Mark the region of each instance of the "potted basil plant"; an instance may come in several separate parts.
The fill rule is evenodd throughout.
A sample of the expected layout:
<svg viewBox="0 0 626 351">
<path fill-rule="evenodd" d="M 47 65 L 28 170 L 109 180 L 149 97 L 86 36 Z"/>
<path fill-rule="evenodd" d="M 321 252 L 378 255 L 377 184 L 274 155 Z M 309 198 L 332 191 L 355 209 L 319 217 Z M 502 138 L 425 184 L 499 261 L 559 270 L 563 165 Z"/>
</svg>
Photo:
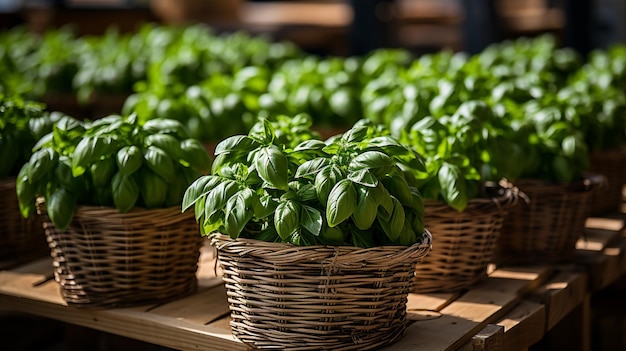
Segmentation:
<svg viewBox="0 0 626 351">
<path fill-rule="evenodd" d="M 63 296 L 69 304 L 82 307 L 107 307 L 151 302 L 181 296 L 192 292 L 197 285 L 196 272 L 200 246 L 198 227 L 192 216 L 181 215 L 179 210 L 185 188 L 197 177 L 210 168 L 210 157 L 200 142 L 187 137 L 187 132 L 179 122 L 172 120 L 153 120 L 140 125 L 134 116 L 125 117 L 112 115 L 87 124 L 67 117 L 56 123 L 52 132 L 39 140 L 29 161 L 22 167 L 17 182 L 18 196 L 22 213 L 26 216 L 37 210 L 44 217 L 44 226 L 52 257 L 55 261 L 55 277 L 61 286 Z"/>
<path fill-rule="evenodd" d="M 422 198 L 417 190 L 409 186 L 400 165 L 424 170 L 421 156 L 384 133 L 370 122 L 360 121 L 343 134 L 324 140 L 312 138 L 291 146 L 290 137 L 284 134 L 279 139 L 272 123 L 263 119 L 261 128 L 253 128 L 249 134 L 228 137 L 217 145 L 211 174 L 200 177 L 184 193 L 182 211 L 193 208 L 203 234 L 209 236 L 218 253 L 219 260 L 224 272 L 223 278 L 229 291 L 233 333 L 243 342 L 255 347 L 289 348 L 304 345 L 320 348 L 370 349 L 394 342 L 401 336 L 406 325 L 406 298 L 412 283 L 415 266 L 430 250 L 432 236 L 424 227 Z"/>
</svg>

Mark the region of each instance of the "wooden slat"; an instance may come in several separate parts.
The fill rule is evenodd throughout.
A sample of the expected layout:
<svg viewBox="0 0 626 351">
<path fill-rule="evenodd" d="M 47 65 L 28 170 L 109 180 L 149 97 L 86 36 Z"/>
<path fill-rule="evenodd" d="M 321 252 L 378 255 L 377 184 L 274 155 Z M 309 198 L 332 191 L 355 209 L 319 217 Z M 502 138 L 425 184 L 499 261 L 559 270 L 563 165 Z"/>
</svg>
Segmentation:
<svg viewBox="0 0 626 351">
<path fill-rule="evenodd" d="M 504 348 L 504 326 L 490 324 L 488 325 L 476 335 L 472 339 L 471 343 L 472 347 L 472 351 L 501 351 L 508 350 Z"/>
<path fill-rule="evenodd" d="M 576 254 L 576 263 L 584 267 L 588 273 L 590 288 L 591 292 L 599 291 L 614 282 L 626 272 L 626 238 L 622 237 L 606 246 L 601 252 L 593 252 L 578 250 Z"/>
<path fill-rule="evenodd" d="M 407 327 L 406 336 L 396 343 L 384 349 L 387 350 L 455 350 L 462 347 L 471 340 L 471 338 L 492 322 L 498 319 L 507 312 L 513 309 L 520 300 L 522 296 L 536 286 L 547 280 L 552 273 L 550 269 L 543 267 L 531 267 L 526 270 L 522 268 L 496 270 L 480 285 L 464 294 L 440 311 L 441 317 L 427 320 L 417 321 Z"/>
<path fill-rule="evenodd" d="M 408 295 L 407 308 L 407 319 L 412 321 L 416 320 L 433 319 L 431 318 L 441 315 L 437 312 L 455 300 L 459 295 L 454 293 L 441 293 L 421 294 L 411 293 Z"/>
<path fill-rule="evenodd" d="M 546 306 L 546 330 L 549 331 L 569 313 L 584 302 L 587 292 L 587 276 L 583 273 L 562 271 L 542 287 L 533 292 L 533 296 L 540 302 Z"/>
<path fill-rule="evenodd" d="M 600 229 L 608 231 L 619 232 L 624 229 L 624 220 L 619 218 L 599 217 L 588 217 L 585 223 L 585 227 L 591 229 Z"/>
<path fill-rule="evenodd" d="M 68 307 L 53 303 L 22 298 L 1 294 L 0 299 L 0 305 L 12 306 L 20 311 L 46 317 L 111 333 L 180 350 L 222 350 L 227 351 L 246 350 L 245 346 L 234 338 L 229 331 L 177 319 L 139 311 L 135 309 L 90 310 Z"/>
<path fill-rule="evenodd" d="M 544 305 L 524 299 L 519 305 L 496 323 L 505 328 L 504 339 L 504 350 L 511 350 L 526 349 L 540 340 L 545 335 L 546 315 L 546 311 Z"/>
<path fill-rule="evenodd" d="M 151 314 L 170 317 L 199 324 L 208 324 L 229 314 L 229 309 L 226 296 L 226 290 L 224 286 L 220 284 L 211 288 L 200 289 L 198 292 L 191 296 L 181 299 L 150 309 Z"/>
</svg>

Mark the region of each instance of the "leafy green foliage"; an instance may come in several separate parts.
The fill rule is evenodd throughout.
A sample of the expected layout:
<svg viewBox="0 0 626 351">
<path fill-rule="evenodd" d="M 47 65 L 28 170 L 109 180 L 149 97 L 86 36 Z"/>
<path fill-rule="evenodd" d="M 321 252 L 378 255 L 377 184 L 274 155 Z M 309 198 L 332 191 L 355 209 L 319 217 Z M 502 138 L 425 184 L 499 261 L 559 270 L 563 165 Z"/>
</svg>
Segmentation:
<svg viewBox="0 0 626 351">
<path fill-rule="evenodd" d="M 54 124 L 53 131 L 39 141 L 30 159 L 21 169 L 17 181 L 17 192 L 22 214 L 26 217 L 34 211 L 36 198 L 40 196 L 45 198 L 48 212 L 52 221 L 62 231 L 70 224 L 76 205 L 93 205 L 113 207 L 124 213 L 135 207 L 154 208 L 171 207 L 182 203 L 185 190 L 196 178 L 210 169 L 211 161 L 206 150 L 197 149 L 194 142 L 188 138 L 183 126 L 177 121 L 169 120 L 143 125 L 139 124 L 135 116 L 124 117 L 113 115 L 85 124 L 65 115 Z"/>
<path fill-rule="evenodd" d="M 296 128 L 280 129 L 284 121 L 271 121 L 264 119 L 246 135 L 231 136 L 216 146 L 216 157 L 211 174 L 199 178 L 186 189 L 182 204 L 183 212 L 193 207 L 204 234 L 216 232 L 226 233 L 233 238 L 246 237 L 304 245 L 324 244 L 369 247 L 379 245 L 412 245 L 423 236 L 423 205 L 419 191 L 407 183 L 402 167 L 416 166 L 420 171 L 426 171 L 421 156 L 385 133 L 383 129 L 363 119 L 345 133 L 323 141 Z M 302 120 L 305 125 L 310 121 Z"/>
<path fill-rule="evenodd" d="M 31 156 L 33 147 L 41 137 L 51 131 L 53 122 L 58 116 L 44 111 L 44 105 L 17 97 L 7 97 L 0 94 L 0 177 L 16 176 L 22 166 Z M 34 162 L 42 165 L 41 170 L 34 176 L 39 177 L 50 171 L 55 155 L 46 152 L 38 154 Z"/>
</svg>

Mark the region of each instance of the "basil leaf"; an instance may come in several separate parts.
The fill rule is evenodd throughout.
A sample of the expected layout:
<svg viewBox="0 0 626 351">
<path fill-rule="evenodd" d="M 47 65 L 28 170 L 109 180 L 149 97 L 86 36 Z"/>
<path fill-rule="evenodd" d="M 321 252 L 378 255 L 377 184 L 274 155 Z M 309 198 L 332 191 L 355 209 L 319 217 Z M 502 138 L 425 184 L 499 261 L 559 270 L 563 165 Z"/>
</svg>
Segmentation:
<svg viewBox="0 0 626 351">
<path fill-rule="evenodd" d="M 116 159 L 119 171 L 128 177 L 141 167 L 143 161 L 143 157 L 141 151 L 137 146 L 132 145 L 130 146 L 126 146 L 122 148 L 117 152 Z"/>
<path fill-rule="evenodd" d="M 205 172 L 211 169 L 211 157 L 206 149 L 199 140 L 193 139 L 184 139 L 180 144 L 181 155 L 181 159 L 186 162 L 192 167 L 200 171 Z"/>
<path fill-rule="evenodd" d="M 29 162 L 29 166 L 27 169 L 28 173 L 27 173 L 29 181 L 32 183 L 34 183 L 41 179 L 45 178 L 56 166 L 58 161 L 58 156 L 57 152 L 50 148 L 46 148 L 38 151 L 32 154 Z"/>
<path fill-rule="evenodd" d="M 330 192 L 335 185 L 343 176 L 340 169 L 335 166 L 330 166 L 323 169 L 316 175 L 315 182 L 315 187 L 318 199 L 325 206 L 327 202 Z"/>
<path fill-rule="evenodd" d="M 464 210 L 468 202 L 466 185 L 465 180 L 461 174 L 460 168 L 458 166 L 444 162 L 438 172 L 438 179 L 441 186 L 441 194 L 445 202 L 450 206 L 458 211 Z"/>
<path fill-rule="evenodd" d="M 72 172 L 75 177 L 81 175 L 86 171 L 86 167 L 95 161 L 108 156 L 118 151 L 118 143 L 112 136 L 89 136 L 80 141 L 72 154 Z"/>
<path fill-rule="evenodd" d="M 296 231 L 299 225 L 300 220 L 299 219 L 299 206 L 295 201 L 288 200 L 279 204 L 275 211 L 274 218 L 274 224 L 278 234 L 283 240 L 287 240 L 292 233 Z"/>
<path fill-rule="evenodd" d="M 61 231 L 66 230 L 70 223 L 73 217 L 77 199 L 75 195 L 63 188 L 57 188 L 46 200 L 46 210 L 49 217 L 53 224 Z"/>
<path fill-rule="evenodd" d="M 155 173 L 168 182 L 174 181 L 176 178 L 175 168 L 175 164 L 173 160 L 169 157 L 167 153 L 161 149 L 155 146 L 149 146 L 144 152 L 144 159 L 148 167 Z"/>
<path fill-rule="evenodd" d="M 314 235 L 319 236 L 322 228 L 323 220 L 322 215 L 320 211 L 310 206 L 302 205 L 302 209 L 300 217 L 301 217 L 301 226 Z"/>
<path fill-rule="evenodd" d="M 244 135 L 236 135 L 227 138 L 217 144 L 213 155 L 217 156 L 226 153 L 234 152 L 238 152 L 247 153 L 258 146 L 257 142 L 248 136 Z"/>
<path fill-rule="evenodd" d="M 356 190 L 352 182 L 346 178 L 338 182 L 332 189 L 328 197 L 326 209 L 326 215 L 329 227 L 334 227 L 349 218 L 355 210 L 357 203 L 357 197 Z"/>
<path fill-rule="evenodd" d="M 241 232 L 247 223 L 253 216 L 253 212 L 251 208 L 252 198 L 255 195 L 251 189 L 246 188 L 237 192 L 231 197 L 228 200 L 225 207 L 225 216 L 224 225 L 225 231 L 230 237 L 234 239 L 238 238 Z"/>
<path fill-rule="evenodd" d="M 134 207 L 139 197 L 139 188 L 135 180 L 132 176 L 127 176 L 118 171 L 112 178 L 112 194 L 115 207 L 122 213 L 128 212 L 130 210 Z"/>
<path fill-rule="evenodd" d="M 360 169 L 362 170 L 355 171 L 348 173 L 347 178 L 353 182 L 367 187 L 376 187 L 378 183 L 378 179 L 367 169 Z"/>
<path fill-rule="evenodd" d="M 296 171 L 296 178 L 304 177 L 312 175 L 315 175 L 329 165 L 331 161 L 327 158 L 315 158 L 315 159 L 307 161 L 300 165 Z"/>
<path fill-rule="evenodd" d="M 283 190 L 288 190 L 288 163 L 287 158 L 283 152 L 275 145 L 270 145 L 261 149 L 260 149 L 254 161 L 254 164 L 260 177 L 271 186 Z"/>
</svg>

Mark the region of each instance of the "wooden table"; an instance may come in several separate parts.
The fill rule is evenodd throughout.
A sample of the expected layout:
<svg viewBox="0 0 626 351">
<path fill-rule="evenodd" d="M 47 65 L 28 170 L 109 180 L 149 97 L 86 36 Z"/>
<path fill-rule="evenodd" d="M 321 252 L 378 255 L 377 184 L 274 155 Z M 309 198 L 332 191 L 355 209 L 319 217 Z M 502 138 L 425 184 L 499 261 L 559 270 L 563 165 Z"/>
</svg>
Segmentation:
<svg viewBox="0 0 626 351">
<path fill-rule="evenodd" d="M 568 323 L 567 331 L 579 338 L 566 338 L 576 345 L 573 349 L 589 350 L 590 295 L 611 283 L 626 271 L 626 240 L 623 236 L 624 221 L 619 215 L 615 218 L 589 219 L 586 239 L 579 241 L 577 260 L 569 265 L 505 267 L 494 269 L 483 283 L 463 293 L 451 294 L 410 294 L 407 307 L 410 323 L 403 338 L 384 350 L 523 350 L 542 340 L 561 324 Z M 162 304 L 104 310 L 80 309 L 68 306 L 61 297 L 58 284 L 52 279 L 51 259 L 43 258 L 22 266 L 0 272 L 0 307 L 62 321 L 181 350 L 245 350 L 246 346 L 231 335 L 228 323 L 230 319 L 225 290 L 215 266 L 212 250 L 208 246 L 203 249 L 198 274 L 200 288 L 190 296 Z M 570 316 L 577 311 L 576 319 Z"/>
</svg>

